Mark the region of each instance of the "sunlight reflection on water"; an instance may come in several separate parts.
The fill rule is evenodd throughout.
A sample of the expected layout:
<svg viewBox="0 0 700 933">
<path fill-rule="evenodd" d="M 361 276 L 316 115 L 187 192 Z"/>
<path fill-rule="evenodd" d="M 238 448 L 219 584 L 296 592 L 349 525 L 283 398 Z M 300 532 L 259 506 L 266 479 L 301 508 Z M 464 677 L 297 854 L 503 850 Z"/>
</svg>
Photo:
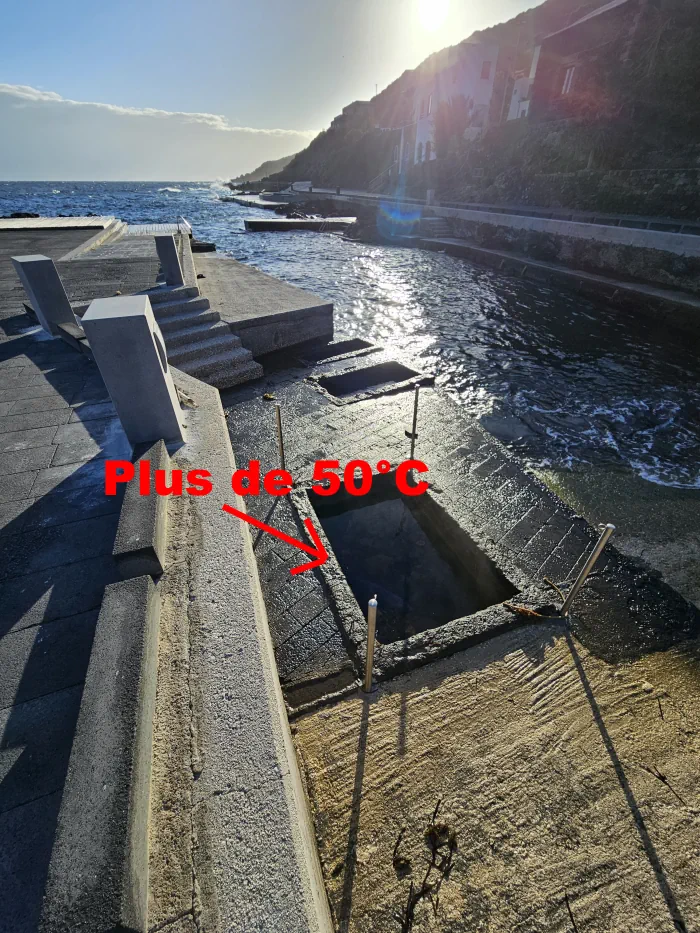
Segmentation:
<svg viewBox="0 0 700 933">
<path fill-rule="evenodd" d="M 47 214 L 97 212 L 136 222 L 173 221 L 178 214 L 185 215 L 200 238 L 215 241 L 220 250 L 335 302 L 336 335 L 368 338 L 386 346 L 400 359 L 437 374 L 437 381 L 491 431 L 536 465 L 560 467 L 588 464 L 631 467 L 638 475 L 662 484 L 700 487 L 700 364 L 689 339 L 666 328 L 565 292 L 502 275 L 446 255 L 413 249 L 352 243 L 337 236 L 298 232 L 279 234 L 244 234 L 243 218 L 259 212 L 217 200 L 226 190 L 217 185 L 161 181 L 157 183 L 86 183 L 54 184 L 0 183 L 0 214 L 22 209 Z"/>
</svg>

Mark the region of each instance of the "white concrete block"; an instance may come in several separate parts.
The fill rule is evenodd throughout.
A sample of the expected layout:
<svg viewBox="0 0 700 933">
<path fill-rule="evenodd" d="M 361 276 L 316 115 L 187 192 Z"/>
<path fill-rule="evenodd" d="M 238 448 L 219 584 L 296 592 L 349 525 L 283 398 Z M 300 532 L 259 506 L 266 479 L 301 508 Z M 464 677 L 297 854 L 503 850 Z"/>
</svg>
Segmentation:
<svg viewBox="0 0 700 933">
<path fill-rule="evenodd" d="M 52 334 L 56 333 L 58 324 L 76 324 L 76 319 L 57 270 L 52 259 L 42 255 L 12 256 L 13 265 L 43 329 Z"/>
<path fill-rule="evenodd" d="M 178 397 L 168 365 L 164 342 L 146 295 L 96 299 L 90 305 L 82 320 L 93 354 L 120 419 L 124 430 L 131 444 L 154 442 L 162 438 L 166 443 L 183 442 L 183 416 Z"/>
<path fill-rule="evenodd" d="M 177 246 L 173 235 L 160 235 L 155 237 L 156 247 L 158 255 L 165 278 L 166 284 L 170 286 L 184 286 L 184 279 L 182 269 L 180 264 Z"/>
</svg>

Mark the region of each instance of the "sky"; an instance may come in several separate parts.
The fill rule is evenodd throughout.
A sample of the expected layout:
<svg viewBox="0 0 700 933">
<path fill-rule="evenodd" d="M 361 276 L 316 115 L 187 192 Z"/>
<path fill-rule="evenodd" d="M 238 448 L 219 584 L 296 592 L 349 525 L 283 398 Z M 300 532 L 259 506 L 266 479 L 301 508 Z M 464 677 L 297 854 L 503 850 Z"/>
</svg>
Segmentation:
<svg viewBox="0 0 700 933">
<path fill-rule="evenodd" d="M 369 98 L 434 51 L 461 41 L 475 30 L 504 21 L 537 4 L 535 0 L 190 0 L 0 0 L 0 180 L 209 180 L 232 177 L 255 168 L 260 162 L 299 151 L 351 101 Z"/>
</svg>

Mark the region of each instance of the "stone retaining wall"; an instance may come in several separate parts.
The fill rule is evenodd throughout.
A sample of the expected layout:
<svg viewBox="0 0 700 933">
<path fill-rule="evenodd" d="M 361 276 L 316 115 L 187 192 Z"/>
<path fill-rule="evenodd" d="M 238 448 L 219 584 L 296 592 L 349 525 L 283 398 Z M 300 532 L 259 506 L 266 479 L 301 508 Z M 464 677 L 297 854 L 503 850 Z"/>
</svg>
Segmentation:
<svg viewBox="0 0 700 933">
<path fill-rule="evenodd" d="M 616 276 L 623 280 L 630 280 L 700 294 L 700 238 L 660 232 L 510 215 L 502 215 L 486 221 L 482 212 L 442 208 L 435 208 L 434 213 L 447 218 L 454 236 L 466 238 L 478 246 L 509 251 L 544 261 L 560 263 L 576 269 Z"/>
</svg>

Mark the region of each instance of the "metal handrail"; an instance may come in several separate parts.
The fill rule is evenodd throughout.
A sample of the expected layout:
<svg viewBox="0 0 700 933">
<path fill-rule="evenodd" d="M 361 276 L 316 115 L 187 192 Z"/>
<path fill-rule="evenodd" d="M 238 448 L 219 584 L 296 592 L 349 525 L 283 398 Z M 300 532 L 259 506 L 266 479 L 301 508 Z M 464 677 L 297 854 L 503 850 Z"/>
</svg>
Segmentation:
<svg viewBox="0 0 700 933">
<path fill-rule="evenodd" d="M 184 232 L 181 229 L 181 225 L 184 229 L 184 231 L 188 236 L 192 234 L 192 228 L 188 221 L 182 216 L 177 216 L 176 219 L 178 233 Z"/>
</svg>

